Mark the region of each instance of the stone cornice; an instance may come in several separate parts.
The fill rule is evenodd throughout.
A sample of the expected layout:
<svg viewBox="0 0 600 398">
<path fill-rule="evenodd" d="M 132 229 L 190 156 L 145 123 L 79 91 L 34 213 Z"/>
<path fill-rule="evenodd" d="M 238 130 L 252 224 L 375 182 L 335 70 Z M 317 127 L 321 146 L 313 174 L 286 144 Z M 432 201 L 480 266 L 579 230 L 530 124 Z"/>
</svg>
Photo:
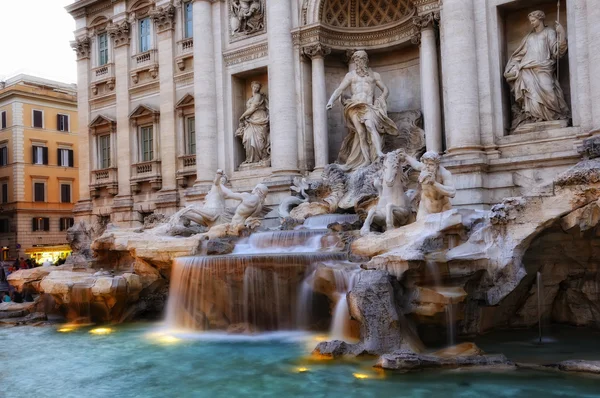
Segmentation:
<svg viewBox="0 0 600 398">
<path fill-rule="evenodd" d="M 230 66 L 249 61 L 269 56 L 268 55 L 268 46 L 267 42 L 262 42 L 257 44 L 237 50 L 235 50 L 223 53 L 223 56 L 226 66 Z"/>
<path fill-rule="evenodd" d="M 121 23 L 117 24 L 110 23 L 107 28 L 108 34 L 109 32 L 110 37 L 114 39 L 114 44 L 115 48 L 118 47 L 129 44 L 130 40 L 130 24 L 126 21 L 122 21 Z"/>
<path fill-rule="evenodd" d="M 413 3 L 415 6 L 419 15 L 426 13 L 428 13 L 434 11 L 439 11 L 441 7 L 441 0 L 413 0 Z"/>
<path fill-rule="evenodd" d="M 160 33 L 174 29 L 175 21 L 175 7 L 169 3 L 168 5 L 158 8 L 154 9 L 150 11 L 150 15 L 155 23 L 157 28 L 157 32 Z"/>
<path fill-rule="evenodd" d="M 292 36 L 294 44 L 301 47 L 307 47 L 316 44 L 321 44 L 336 49 L 342 50 L 359 48 L 367 50 L 375 48 L 379 48 L 406 42 L 410 40 L 411 36 L 418 31 L 411 21 L 412 17 L 405 20 L 382 28 L 378 27 L 374 29 L 339 29 L 320 24 L 315 24 L 298 28 L 292 31 Z"/>
<path fill-rule="evenodd" d="M 89 59 L 90 55 L 90 42 L 91 42 L 89 37 L 83 37 L 71 42 L 71 46 L 76 53 L 77 57 L 77 60 Z"/>
</svg>

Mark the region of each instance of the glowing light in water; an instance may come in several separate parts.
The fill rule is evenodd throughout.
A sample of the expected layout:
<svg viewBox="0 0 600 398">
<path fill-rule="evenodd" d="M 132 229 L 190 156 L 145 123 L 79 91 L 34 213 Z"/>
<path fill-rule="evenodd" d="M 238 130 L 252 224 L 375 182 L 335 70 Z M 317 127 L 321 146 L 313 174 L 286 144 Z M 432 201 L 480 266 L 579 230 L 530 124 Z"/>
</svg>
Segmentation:
<svg viewBox="0 0 600 398">
<path fill-rule="evenodd" d="M 109 334 L 113 332 L 113 329 L 104 327 L 99 327 L 101 328 L 95 328 L 90 330 L 89 333 L 97 335 L 104 335 Z"/>
<path fill-rule="evenodd" d="M 368 379 L 369 377 L 369 375 L 361 373 L 353 373 L 353 376 L 357 379 Z"/>
<path fill-rule="evenodd" d="M 298 367 L 294 370 L 298 373 L 302 373 L 307 372 L 310 370 L 306 367 Z"/>
<path fill-rule="evenodd" d="M 174 336 L 173 335 L 161 332 L 157 332 L 153 333 L 148 333 L 147 338 L 151 340 L 160 344 L 169 345 L 175 344 L 181 341 L 181 339 Z"/>
<path fill-rule="evenodd" d="M 66 327 L 62 327 L 56 330 L 59 332 L 64 333 L 68 333 L 76 330 L 76 328 L 71 326 L 64 326 Z"/>
</svg>

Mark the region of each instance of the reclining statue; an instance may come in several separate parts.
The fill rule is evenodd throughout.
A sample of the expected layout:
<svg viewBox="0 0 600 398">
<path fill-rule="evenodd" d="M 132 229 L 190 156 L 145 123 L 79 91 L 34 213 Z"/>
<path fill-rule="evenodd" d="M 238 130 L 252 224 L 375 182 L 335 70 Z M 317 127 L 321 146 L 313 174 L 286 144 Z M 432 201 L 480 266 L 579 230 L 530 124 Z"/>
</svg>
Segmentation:
<svg viewBox="0 0 600 398">
<path fill-rule="evenodd" d="M 225 190 L 230 191 L 223 186 L 227 182 L 227 178 L 224 173 L 220 168 L 216 173 L 212 188 L 205 198 L 203 205 L 191 205 L 182 210 L 179 214 L 179 219 L 192 221 L 202 226 L 209 228 L 215 225 L 225 223 L 229 220 L 223 217 L 226 215 L 225 196 Z"/>
</svg>

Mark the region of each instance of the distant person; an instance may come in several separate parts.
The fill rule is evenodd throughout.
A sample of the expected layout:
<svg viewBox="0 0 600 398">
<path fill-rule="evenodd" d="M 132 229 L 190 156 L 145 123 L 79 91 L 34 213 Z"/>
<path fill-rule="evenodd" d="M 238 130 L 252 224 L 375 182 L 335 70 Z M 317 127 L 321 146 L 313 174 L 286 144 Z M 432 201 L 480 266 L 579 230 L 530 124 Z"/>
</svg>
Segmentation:
<svg viewBox="0 0 600 398">
<path fill-rule="evenodd" d="M 28 266 L 24 258 L 22 256 L 20 259 L 19 265 L 20 269 L 28 269 Z"/>
<path fill-rule="evenodd" d="M 14 261 L 13 266 L 15 271 L 18 271 L 20 268 L 20 263 L 18 258 Z"/>
<path fill-rule="evenodd" d="M 12 296 L 12 301 L 16 303 L 22 303 L 23 301 L 23 297 L 21 293 L 20 293 L 16 290 L 14 290 Z"/>
<path fill-rule="evenodd" d="M 11 298 L 9 294 L 7 293 L 9 292 L 4 292 L 2 301 L 5 302 L 11 302 Z"/>
<path fill-rule="evenodd" d="M 44 264 L 41 266 L 46 267 L 52 266 L 52 264 L 47 258 L 43 263 Z"/>
</svg>

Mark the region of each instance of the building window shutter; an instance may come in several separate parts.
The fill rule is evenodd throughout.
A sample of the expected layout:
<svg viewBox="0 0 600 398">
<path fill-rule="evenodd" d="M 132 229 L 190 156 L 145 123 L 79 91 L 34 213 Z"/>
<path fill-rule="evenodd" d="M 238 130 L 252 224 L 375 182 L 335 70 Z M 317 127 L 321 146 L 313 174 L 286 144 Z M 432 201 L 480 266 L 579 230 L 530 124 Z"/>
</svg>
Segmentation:
<svg viewBox="0 0 600 398">
<path fill-rule="evenodd" d="M 43 164 L 48 165 L 48 149 L 47 147 L 43 147 Z"/>
<path fill-rule="evenodd" d="M 72 150 L 68 150 L 68 159 L 69 163 L 68 166 L 70 167 L 74 167 L 74 151 Z"/>
<path fill-rule="evenodd" d="M 3 129 L 7 127 L 7 122 L 6 111 L 2 111 L 4 112 L 1 112 L 1 128 Z"/>
<path fill-rule="evenodd" d="M 2 184 L 2 203 L 8 203 L 8 184 Z"/>
<path fill-rule="evenodd" d="M 61 151 L 62 151 L 61 149 L 57 149 L 57 162 L 58 166 L 65 166 L 62 163 Z"/>
<path fill-rule="evenodd" d="M 37 160 L 36 157 L 36 148 L 37 148 L 36 146 L 32 146 L 32 164 L 36 164 L 37 163 L 36 160 Z"/>
<path fill-rule="evenodd" d="M 33 113 L 33 127 L 39 128 L 43 128 L 43 115 L 42 111 L 38 110 L 34 110 Z"/>
<path fill-rule="evenodd" d="M 50 230 L 49 225 L 49 218 L 43 218 L 43 221 L 44 231 L 48 231 Z"/>
<path fill-rule="evenodd" d="M 8 164 L 7 153 L 7 147 L 1 147 L 0 150 L 0 166 L 4 166 Z"/>
</svg>

